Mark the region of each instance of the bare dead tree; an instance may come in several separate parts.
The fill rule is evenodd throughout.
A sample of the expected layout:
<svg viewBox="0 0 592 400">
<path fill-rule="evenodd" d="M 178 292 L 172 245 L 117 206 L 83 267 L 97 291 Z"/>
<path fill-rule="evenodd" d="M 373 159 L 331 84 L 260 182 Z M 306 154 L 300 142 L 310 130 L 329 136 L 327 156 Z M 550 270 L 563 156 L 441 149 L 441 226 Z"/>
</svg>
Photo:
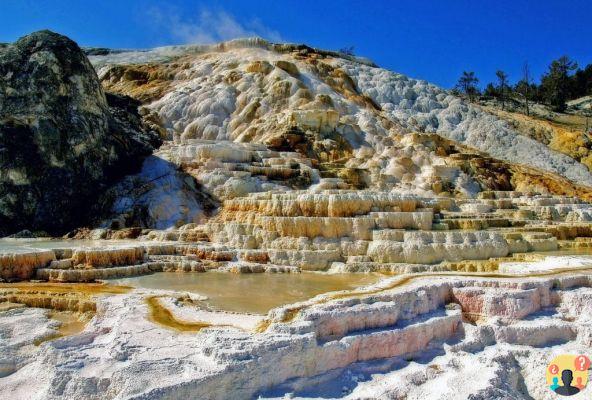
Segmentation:
<svg viewBox="0 0 592 400">
<path fill-rule="evenodd" d="M 516 91 L 524 100 L 526 115 L 529 116 L 530 114 L 530 107 L 529 102 L 532 95 L 532 79 L 528 62 L 525 62 L 522 69 L 522 78 L 516 85 Z"/>
<path fill-rule="evenodd" d="M 502 102 L 502 110 L 506 109 L 505 108 L 506 90 L 508 86 L 508 74 L 501 70 L 497 70 L 499 71 L 496 71 L 496 76 L 498 80 L 499 86 L 499 95 Z"/>
</svg>

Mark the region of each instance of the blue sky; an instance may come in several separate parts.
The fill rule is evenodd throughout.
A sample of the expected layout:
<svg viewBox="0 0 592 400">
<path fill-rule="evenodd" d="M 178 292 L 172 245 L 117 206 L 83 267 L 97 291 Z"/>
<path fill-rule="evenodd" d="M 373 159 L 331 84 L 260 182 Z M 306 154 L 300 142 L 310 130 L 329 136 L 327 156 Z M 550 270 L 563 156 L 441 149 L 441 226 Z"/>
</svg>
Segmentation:
<svg viewBox="0 0 592 400">
<path fill-rule="evenodd" d="M 483 84 L 494 79 L 495 70 L 502 68 L 509 73 L 512 81 L 518 78 L 524 61 L 528 60 L 537 79 L 552 59 L 566 54 L 583 66 L 592 62 L 592 0 L 436 0 L 310 1 L 306 0 L 274 1 L 109 0 L 89 1 L 55 0 L 0 0 L 0 41 L 12 41 L 31 31 L 47 28 L 69 36 L 82 45 L 121 48 L 143 48 L 172 44 L 226 40 L 237 36 L 256 35 L 273 40 L 303 43 L 326 49 L 336 49 L 354 45 L 357 54 L 371 58 L 380 66 L 418 78 L 426 79 L 445 87 L 452 87 L 463 70 L 474 70 Z"/>
</svg>

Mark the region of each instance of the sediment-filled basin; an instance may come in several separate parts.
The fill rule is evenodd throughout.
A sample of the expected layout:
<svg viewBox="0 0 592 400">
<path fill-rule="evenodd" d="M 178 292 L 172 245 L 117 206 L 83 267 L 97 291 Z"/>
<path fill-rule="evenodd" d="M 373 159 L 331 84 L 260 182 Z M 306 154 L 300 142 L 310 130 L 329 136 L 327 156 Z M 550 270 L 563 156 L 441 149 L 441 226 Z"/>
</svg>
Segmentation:
<svg viewBox="0 0 592 400">
<path fill-rule="evenodd" d="M 108 281 L 114 284 L 128 285 L 140 288 L 159 289 L 195 293 L 208 297 L 204 303 L 214 309 L 244 313 L 265 314 L 272 308 L 309 299 L 319 294 L 333 291 L 350 289 L 371 284 L 379 280 L 379 276 L 374 274 L 330 274 L 305 272 L 301 273 L 275 274 L 264 273 L 260 274 L 236 274 L 220 272 L 194 273 L 185 273 L 163 272 L 149 275 L 119 279 Z"/>
</svg>

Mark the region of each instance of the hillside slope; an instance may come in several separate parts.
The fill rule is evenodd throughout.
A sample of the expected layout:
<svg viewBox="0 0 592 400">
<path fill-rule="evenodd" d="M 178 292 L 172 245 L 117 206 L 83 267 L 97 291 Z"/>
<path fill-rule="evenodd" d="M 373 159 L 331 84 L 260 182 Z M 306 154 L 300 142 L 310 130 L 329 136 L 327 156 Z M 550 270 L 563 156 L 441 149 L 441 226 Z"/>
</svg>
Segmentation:
<svg viewBox="0 0 592 400">
<path fill-rule="evenodd" d="M 540 142 L 544 144 L 553 150 L 565 154 L 583 164 L 589 169 L 592 168 L 592 142 L 590 134 L 586 132 L 586 116 L 578 113 L 568 114 L 551 112 L 547 107 L 537 104 L 531 107 L 534 111 L 529 115 L 525 115 L 521 109 L 514 108 L 503 110 L 497 105 L 487 104 L 483 108 L 488 112 L 493 114 L 506 121 L 517 132 Z"/>
<path fill-rule="evenodd" d="M 295 45 L 275 45 L 260 39 L 242 39 L 211 46 L 180 46 L 141 51 L 119 51 L 90 57 L 106 90 L 131 96 L 143 102 L 146 110 L 153 113 L 166 131 L 167 144 L 158 155 L 197 179 L 205 192 L 220 200 L 266 190 L 287 190 L 321 184 L 322 188 L 366 188 L 426 195 L 473 196 L 480 191 L 490 189 L 547 191 L 567 186 L 570 193 L 588 192 L 585 186 L 592 185 L 592 176 L 581 156 L 560 151 L 522 134 L 502 119 L 431 84 L 379 68 L 367 60 Z M 471 157 L 476 152 L 511 166 L 517 164 L 540 171 L 540 175 L 553 182 L 544 184 L 523 182 L 516 184 L 510 176 L 483 176 L 458 165 L 458 156 L 445 149 L 455 144 Z M 136 220 L 137 211 L 120 209 L 128 220 Z M 428 140 L 421 135 L 435 132 L 441 139 Z M 196 218 L 185 218 L 183 222 L 191 222 Z M 185 215 L 197 215 L 192 210 Z"/>
</svg>

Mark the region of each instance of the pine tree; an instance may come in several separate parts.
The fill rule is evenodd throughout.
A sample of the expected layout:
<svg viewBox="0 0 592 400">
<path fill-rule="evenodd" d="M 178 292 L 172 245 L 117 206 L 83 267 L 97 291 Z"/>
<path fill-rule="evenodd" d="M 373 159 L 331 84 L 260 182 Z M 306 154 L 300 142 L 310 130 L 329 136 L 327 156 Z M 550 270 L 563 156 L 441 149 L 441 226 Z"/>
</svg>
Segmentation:
<svg viewBox="0 0 592 400">
<path fill-rule="evenodd" d="M 474 100 L 475 96 L 479 94 L 479 90 L 477 86 L 479 79 L 475 75 L 473 71 L 468 72 L 464 71 L 458 82 L 456 86 L 457 90 L 467 96 L 471 102 Z"/>
<path fill-rule="evenodd" d="M 570 98 L 571 86 L 570 73 L 577 68 L 577 63 L 570 60 L 566 55 L 552 62 L 547 73 L 541 78 L 541 86 L 545 101 L 552 106 L 553 110 L 559 112 L 563 112 L 566 108 L 566 101 Z"/>
<path fill-rule="evenodd" d="M 485 97 L 493 97 L 495 98 L 499 96 L 498 90 L 497 89 L 492 82 L 488 83 L 483 93 Z"/>
</svg>

